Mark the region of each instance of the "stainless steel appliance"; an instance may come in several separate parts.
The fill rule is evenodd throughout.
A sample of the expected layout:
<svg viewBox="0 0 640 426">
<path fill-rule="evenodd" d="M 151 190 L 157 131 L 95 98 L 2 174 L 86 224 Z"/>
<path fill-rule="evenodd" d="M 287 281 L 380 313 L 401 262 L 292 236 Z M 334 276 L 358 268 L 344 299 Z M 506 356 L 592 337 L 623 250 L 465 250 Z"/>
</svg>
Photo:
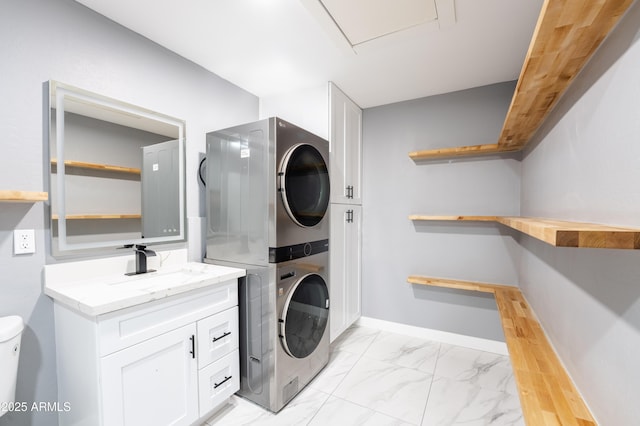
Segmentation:
<svg viewBox="0 0 640 426">
<path fill-rule="evenodd" d="M 237 266 L 247 270 L 247 275 L 240 283 L 240 317 L 241 395 L 275 412 L 288 403 L 329 361 L 329 305 L 328 282 L 329 218 L 327 210 L 329 202 L 328 142 L 279 118 L 270 119 L 209 133 L 207 137 L 207 223 L 206 262 Z"/>
<path fill-rule="evenodd" d="M 328 169 L 329 146 L 327 141 L 279 118 L 270 118 L 256 122 L 214 132 L 207 134 L 207 214 L 208 220 L 207 253 L 215 253 L 216 259 L 260 265 L 285 260 L 287 256 L 282 248 L 326 240 L 329 238 L 328 208 L 330 187 Z"/>
<path fill-rule="evenodd" d="M 274 412 L 279 411 L 322 370 L 329 360 L 329 332 L 328 253 L 324 252 L 307 257 L 262 267 L 226 262 L 222 264 L 247 268 L 247 275 L 240 280 L 239 298 L 240 316 L 240 354 L 241 388 L 238 394 Z"/>
</svg>

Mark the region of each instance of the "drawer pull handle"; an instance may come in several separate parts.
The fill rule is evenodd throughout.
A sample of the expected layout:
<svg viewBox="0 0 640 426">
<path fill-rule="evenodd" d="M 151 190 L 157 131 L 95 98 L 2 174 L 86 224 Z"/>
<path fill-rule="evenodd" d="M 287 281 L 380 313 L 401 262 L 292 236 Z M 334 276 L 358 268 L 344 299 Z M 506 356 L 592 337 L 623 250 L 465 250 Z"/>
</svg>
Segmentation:
<svg viewBox="0 0 640 426">
<path fill-rule="evenodd" d="M 233 377 L 231 376 L 225 376 L 225 378 L 222 382 L 214 384 L 214 389 L 215 389 L 222 385 L 226 382 L 230 380 Z"/>
<path fill-rule="evenodd" d="M 231 332 L 225 332 L 224 334 L 218 337 L 214 337 L 212 340 L 212 344 L 213 343 L 231 334 Z"/>
</svg>

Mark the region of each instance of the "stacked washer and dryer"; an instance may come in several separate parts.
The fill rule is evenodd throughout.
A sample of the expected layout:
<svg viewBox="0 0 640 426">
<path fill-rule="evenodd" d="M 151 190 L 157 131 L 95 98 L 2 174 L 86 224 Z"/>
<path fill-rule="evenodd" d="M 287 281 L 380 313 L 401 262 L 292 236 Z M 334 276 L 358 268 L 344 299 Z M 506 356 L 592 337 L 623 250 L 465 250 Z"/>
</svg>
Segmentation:
<svg viewBox="0 0 640 426">
<path fill-rule="evenodd" d="M 328 165 L 329 145 L 327 141 L 284 120 L 275 117 L 256 122 L 213 132 L 207 134 L 207 164 L 206 168 L 207 214 L 206 262 L 239 267 L 247 270 L 247 276 L 240 281 L 239 295 L 240 327 L 241 387 L 239 394 L 274 412 L 280 411 L 327 363 L 329 356 L 329 300 L 328 283 L 329 217 L 328 212 L 330 189 Z"/>
</svg>

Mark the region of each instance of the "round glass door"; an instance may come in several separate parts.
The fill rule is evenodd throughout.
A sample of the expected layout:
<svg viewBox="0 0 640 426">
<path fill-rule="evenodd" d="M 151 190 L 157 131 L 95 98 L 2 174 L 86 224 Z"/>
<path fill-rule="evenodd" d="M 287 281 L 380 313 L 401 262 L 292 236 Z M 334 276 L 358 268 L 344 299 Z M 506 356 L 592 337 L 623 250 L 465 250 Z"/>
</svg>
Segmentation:
<svg viewBox="0 0 640 426">
<path fill-rule="evenodd" d="M 307 274 L 294 285 L 283 308 L 283 318 L 281 334 L 282 341 L 285 351 L 291 356 L 297 358 L 306 358 L 315 350 L 322 338 L 328 322 L 329 310 L 329 296 L 327 286 L 323 278 L 316 274 Z"/>
<path fill-rule="evenodd" d="M 305 227 L 315 226 L 322 220 L 328 207 L 330 187 L 327 165 L 319 151 L 314 147 L 308 144 L 296 144 L 284 156 L 280 172 L 282 177 L 281 184 L 281 192 L 284 205 L 291 219 L 300 226 Z"/>
</svg>

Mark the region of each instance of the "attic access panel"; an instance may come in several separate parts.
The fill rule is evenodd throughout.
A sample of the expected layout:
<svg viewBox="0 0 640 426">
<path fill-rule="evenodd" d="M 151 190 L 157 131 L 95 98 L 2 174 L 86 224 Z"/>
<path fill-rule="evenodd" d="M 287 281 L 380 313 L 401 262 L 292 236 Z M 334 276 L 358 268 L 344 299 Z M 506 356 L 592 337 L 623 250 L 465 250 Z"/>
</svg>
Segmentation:
<svg viewBox="0 0 640 426">
<path fill-rule="evenodd" d="M 321 0 L 322 4 L 349 42 L 353 46 L 418 25 L 437 20 L 438 16 L 434 0 Z"/>
</svg>

